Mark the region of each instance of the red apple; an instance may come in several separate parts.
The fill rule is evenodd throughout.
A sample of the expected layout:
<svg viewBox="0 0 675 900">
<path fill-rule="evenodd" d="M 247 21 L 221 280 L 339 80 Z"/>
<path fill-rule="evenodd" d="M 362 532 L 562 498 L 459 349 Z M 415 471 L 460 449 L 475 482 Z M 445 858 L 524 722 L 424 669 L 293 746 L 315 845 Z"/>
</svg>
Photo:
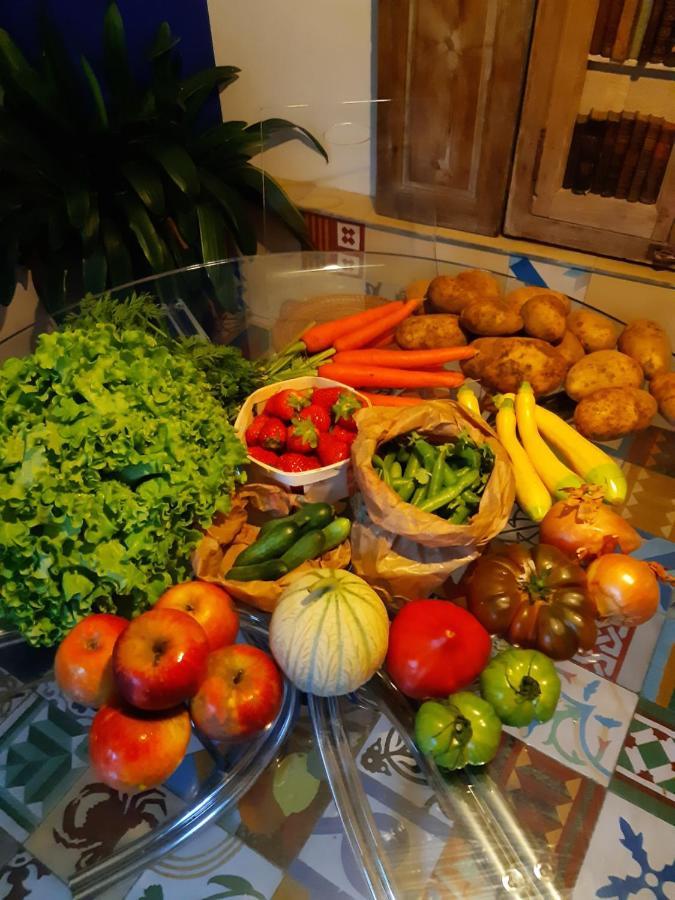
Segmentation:
<svg viewBox="0 0 675 900">
<path fill-rule="evenodd" d="M 283 690 L 282 678 L 276 664 L 270 656 L 257 648 L 244 644 L 234 644 L 209 654 L 207 675 L 197 693 L 191 701 L 190 708 L 194 723 L 203 733 L 214 741 L 235 740 L 249 737 L 263 729 L 274 720 L 280 709 Z"/>
<path fill-rule="evenodd" d="M 113 669 L 118 690 L 122 698 L 133 706 L 143 710 L 165 710 L 186 700 L 196 693 L 205 675 L 209 648 L 208 640 L 202 626 L 190 615 L 175 609 L 166 608 L 150 610 L 131 621 L 116 643 L 113 654 Z"/>
<path fill-rule="evenodd" d="M 86 706 L 99 707 L 109 701 L 115 690 L 112 663 L 113 648 L 118 637 L 128 624 L 128 619 L 112 614 L 92 614 L 80 621 L 68 634 L 60 644 L 55 657 L 54 667 L 57 684 L 63 693 L 70 699 Z"/>
<path fill-rule="evenodd" d="M 161 713 L 146 713 L 116 704 L 101 707 L 93 719 L 89 736 L 89 753 L 92 766 L 97 775 L 104 783 L 122 792 L 144 790 L 162 783 L 173 773 L 183 759 L 191 734 L 191 726 L 189 714 L 183 706 Z"/>
<path fill-rule="evenodd" d="M 230 595 L 222 588 L 209 582 L 194 580 L 175 585 L 168 589 L 156 602 L 154 608 L 169 608 L 178 609 L 189 614 L 198 621 L 206 633 L 211 651 L 235 642 L 239 627 L 239 618 Z"/>
</svg>

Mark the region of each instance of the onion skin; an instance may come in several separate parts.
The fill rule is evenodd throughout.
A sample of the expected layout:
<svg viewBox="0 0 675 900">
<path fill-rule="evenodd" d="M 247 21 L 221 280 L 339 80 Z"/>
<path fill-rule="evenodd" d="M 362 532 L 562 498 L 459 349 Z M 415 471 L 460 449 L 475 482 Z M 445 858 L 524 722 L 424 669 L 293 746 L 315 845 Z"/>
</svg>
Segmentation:
<svg viewBox="0 0 675 900">
<path fill-rule="evenodd" d="M 540 541 L 554 546 L 579 562 L 586 563 L 618 549 L 627 555 L 640 547 L 642 540 L 637 531 L 619 514 L 603 502 L 601 489 L 585 485 L 582 489 L 569 491 L 569 498 L 555 502 L 540 524 Z"/>
<path fill-rule="evenodd" d="M 639 625 L 649 620 L 657 610 L 659 602 L 659 583 L 650 563 L 622 554 L 610 554 L 597 558 L 589 567 L 587 573 L 588 594 L 596 605 L 598 617 L 631 627 Z"/>
</svg>

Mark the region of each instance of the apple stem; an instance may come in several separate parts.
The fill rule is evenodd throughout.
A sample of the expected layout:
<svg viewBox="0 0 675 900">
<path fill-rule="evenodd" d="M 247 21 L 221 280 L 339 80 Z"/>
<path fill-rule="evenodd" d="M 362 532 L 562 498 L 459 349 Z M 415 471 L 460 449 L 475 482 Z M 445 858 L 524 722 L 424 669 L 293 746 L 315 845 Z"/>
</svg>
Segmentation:
<svg viewBox="0 0 675 900">
<path fill-rule="evenodd" d="M 244 670 L 238 670 L 234 677 L 233 682 L 236 686 L 239 684 L 244 674 Z"/>
</svg>

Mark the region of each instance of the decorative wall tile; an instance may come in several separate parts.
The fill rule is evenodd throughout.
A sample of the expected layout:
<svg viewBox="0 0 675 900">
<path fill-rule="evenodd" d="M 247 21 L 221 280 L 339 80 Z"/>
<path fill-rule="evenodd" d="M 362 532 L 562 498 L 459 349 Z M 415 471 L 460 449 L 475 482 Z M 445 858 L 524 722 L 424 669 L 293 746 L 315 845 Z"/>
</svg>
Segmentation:
<svg viewBox="0 0 675 900">
<path fill-rule="evenodd" d="M 603 785 L 608 784 L 637 701 L 636 695 L 622 687 L 598 677 L 571 662 L 564 662 L 557 665 L 562 684 L 561 698 L 553 718 L 548 723 L 534 723 L 526 728 L 516 729 L 508 727 L 506 731 L 570 768 Z"/>
<path fill-rule="evenodd" d="M 519 280 L 527 284 L 545 287 L 562 292 L 575 299 L 583 302 L 585 298 L 590 276 L 586 270 L 568 267 L 525 257 L 511 256 L 509 260 L 509 268 L 512 275 Z"/>
<path fill-rule="evenodd" d="M 667 707 L 675 714 L 675 616 L 669 616 L 666 620 L 663 627 L 648 670 L 642 690 L 643 697 L 662 707 Z"/>
<path fill-rule="evenodd" d="M 72 895 L 65 884 L 61 881 L 44 865 L 25 850 L 21 850 L 4 866 L 0 870 L 0 896 L 6 900 L 24 900 L 24 898 L 44 898 L 50 900 L 66 900 Z"/>
<path fill-rule="evenodd" d="M 364 241 L 365 225 L 352 221 L 341 220 L 333 217 L 305 211 L 304 216 L 314 248 L 321 251 L 335 251 L 360 252 L 365 249 Z"/>
<path fill-rule="evenodd" d="M 613 793 L 608 792 L 574 890 L 573 900 L 587 900 L 594 897 L 617 898 L 657 898 L 661 900 L 675 896 L 675 828 Z"/>
<path fill-rule="evenodd" d="M 608 789 L 663 819 L 675 824 L 675 714 L 642 698 L 639 702 L 617 762 L 615 773 Z"/>
</svg>

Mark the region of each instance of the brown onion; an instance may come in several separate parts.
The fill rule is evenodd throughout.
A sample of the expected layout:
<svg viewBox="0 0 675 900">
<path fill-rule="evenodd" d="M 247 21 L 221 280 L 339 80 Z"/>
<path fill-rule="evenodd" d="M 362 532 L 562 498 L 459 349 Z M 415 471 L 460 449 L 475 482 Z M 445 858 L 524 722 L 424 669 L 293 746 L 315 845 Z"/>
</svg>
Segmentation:
<svg viewBox="0 0 675 900">
<path fill-rule="evenodd" d="M 587 571 L 588 594 L 596 605 L 598 616 L 624 625 L 635 626 L 644 623 L 652 617 L 658 608 L 659 598 L 659 589 L 658 578 L 670 580 L 660 566 L 622 554 L 607 554 L 593 561 Z"/>
</svg>

